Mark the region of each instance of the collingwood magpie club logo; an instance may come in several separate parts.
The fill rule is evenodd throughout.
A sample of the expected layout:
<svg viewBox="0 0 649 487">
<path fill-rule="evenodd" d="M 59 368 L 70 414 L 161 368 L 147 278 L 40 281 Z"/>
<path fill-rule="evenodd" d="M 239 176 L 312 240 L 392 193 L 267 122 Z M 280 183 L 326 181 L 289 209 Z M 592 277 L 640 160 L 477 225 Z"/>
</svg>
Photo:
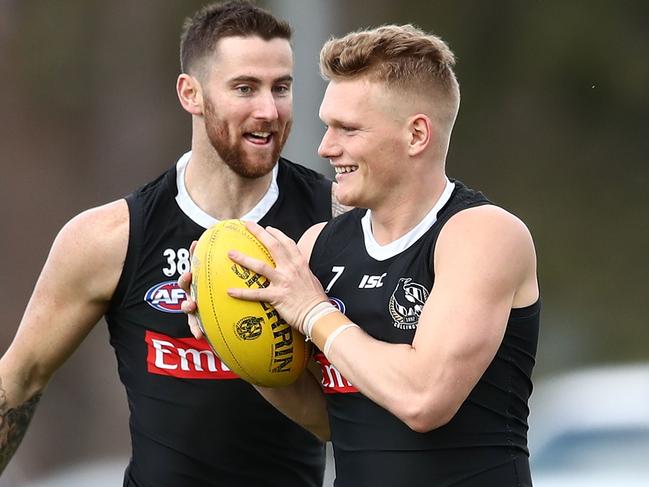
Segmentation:
<svg viewBox="0 0 649 487">
<path fill-rule="evenodd" d="M 424 304 L 428 297 L 429 293 L 427 289 L 422 285 L 417 283 L 413 283 L 411 278 L 400 278 L 395 289 L 390 297 L 388 307 L 394 326 L 399 329 L 408 330 L 416 329 Z"/>
</svg>

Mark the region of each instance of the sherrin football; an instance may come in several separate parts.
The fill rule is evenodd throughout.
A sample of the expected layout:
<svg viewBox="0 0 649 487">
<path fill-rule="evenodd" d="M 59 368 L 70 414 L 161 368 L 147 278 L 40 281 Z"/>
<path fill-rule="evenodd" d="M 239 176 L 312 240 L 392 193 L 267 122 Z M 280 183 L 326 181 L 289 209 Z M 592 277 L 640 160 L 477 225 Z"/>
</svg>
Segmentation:
<svg viewBox="0 0 649 487">
<path fill-rule="evenodd" d="M 191 294 L 198 307 L 197 317 L 206 338 L 213 350 L 228 367 L 243 379 L 256 385 L 272 387 L 287 385 L 295 381 L 306 366 L 310 353 L 310 347 L 302 335 L 287 324 L 269 303 L 238 300 L 227 295 L 227 288 L 257 288 L 269 286 L 269 282 L 266 278 L 235 263 L 227 257 L 227 253 L 234 249 L 252 257 L 274 265 L 271 255 L 258 239 L 247 230 L 244 223 L 239 220 L 224 220 L 207 229 L 200 238 L 192 256 L 192 279 Z"/>
</svg>

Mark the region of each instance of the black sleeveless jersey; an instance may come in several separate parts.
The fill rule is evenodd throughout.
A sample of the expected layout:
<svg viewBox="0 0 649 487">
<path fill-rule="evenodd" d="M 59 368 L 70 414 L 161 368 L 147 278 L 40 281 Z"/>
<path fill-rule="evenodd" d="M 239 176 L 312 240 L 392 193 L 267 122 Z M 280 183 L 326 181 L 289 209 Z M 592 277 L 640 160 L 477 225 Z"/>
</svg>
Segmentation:
<svg viewBox="0 0 649 487">
<path fill-rule="evenodd" d="M 321 353 L 315 354 L 323 373 L 323 386 L 327 401 L 335 456 L 337 487 L 441 487 L 445 486 L 490 487 L 531 486 L 527 442 L 528 399 L 532 388 L 530 377 L 535 360 L 540 307 L 538 303 L 522 309 L 512 309 L 503 341 L 493 361 L 457 413 L 448 424 L 426 433 L 416 433 L 399 419 L 358 392 Z M 482 194 L 469 189 L 459 181 L 448 182 L 444 195 L 420 225 L 406 236 L 408 243 L 397 241 L 389 254 L 377 255 L 368 239 L 369 222 L 365 210 L 355 209 L 334 219 L 325 226 L 315 243 L 310 262 L 313 272 L 321 282 L 332 302 L 373 338 L 392 343 L 412 343 L 421 311 L 434 282 L 433 258 L 436 240 L 443 226 L 451 216 L 464 209 L 490 203 Z"/>
<path fill-rule="evenodd" d="M 143 487 L 263 487 L 280 486 L 321 487 L 324 471 L 324 445 L 312 435 L 285 417 L 269 404 L 248 384 L 234 376 L 210 349 L 205 340 L 197 340 L 192 337 L 180 305 L 186 294 L 175 284 L 181 272 L 188 270 L 189 246 L 210 224 L 188 197 L 183 182 L 184 166 L 177 171 L 190 158 L 187 153 L 180 162 L 157 179 L 127 197 L 130 216 L 130 235 L 124 269 L 107 316 L 111 343 L 115 350 L 120 378 L 125 386 L 129 403 L 132 458 L 125 474 L 124 486 Z M 309 169 L 280 158 L 276 172 L 275 199 L 257 221 L 262 225 L 273 225 L 297 240 L 311 225 L 331 218 L 331 182 Z M 190 218 L 192 211 L 200 217 Z"/>
</svg>

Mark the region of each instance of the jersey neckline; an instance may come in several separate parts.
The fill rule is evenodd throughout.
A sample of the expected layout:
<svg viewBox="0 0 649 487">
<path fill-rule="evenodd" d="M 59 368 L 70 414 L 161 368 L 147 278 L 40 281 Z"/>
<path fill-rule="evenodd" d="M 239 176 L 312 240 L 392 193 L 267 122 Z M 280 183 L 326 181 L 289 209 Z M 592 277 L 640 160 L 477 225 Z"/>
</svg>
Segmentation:
<svg viewBox="0 0 649 487">
<path fill-rule="evenodd" d="M 441 195 L 433 207 L 415 227 L 407 233 L 398 239 L 383 246 L 379 244 L 374 238 L 371 226 L 371 210 L 367 209 L 365 214 L 361 219 L 362 230 L 364 235 L 364 242 L 367 253 L 374 259 L 378 261 L 384 261 L 401 253 L 411 246 L 434 225 L 437 220 L 437 214 L 450 199 L 456 185 L 446 177 L 446 185 Z"/>
<path fill-rule="evenodd" d="M 192 151 L 189 151 L 180 157 L 176 164 L 176 183 L 177 189 L 176 202 L 183 213 L 194 222 L 205 229 L 209 228 L 220 221 L 204 211 L 193 201 L 188 193 L 185 183 L 185 174 L 186 168 L 191 158 Z M 278 163 L 273 167 L 271 184 L 269 188 L 258 204 L 254 207 L 246 214 L 240 217 L 241 220 L 246 220 L 258 222 L 267 214 L 279 197 L 279 187 L 277 182 L 278 168 Z"/>
</svg>

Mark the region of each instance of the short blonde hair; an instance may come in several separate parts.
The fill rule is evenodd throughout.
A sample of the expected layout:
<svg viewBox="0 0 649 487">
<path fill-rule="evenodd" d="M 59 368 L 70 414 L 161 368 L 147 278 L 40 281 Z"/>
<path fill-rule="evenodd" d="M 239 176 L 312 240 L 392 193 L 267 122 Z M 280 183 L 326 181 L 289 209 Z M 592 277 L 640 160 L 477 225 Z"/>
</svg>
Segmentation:
<svg viewBox="0 0 649 487">
<path fill-rule="evenodd" d="M 459 106 L 459 85 L 454 72 L 455 56 L 448 46 L 440 37 L 426 32 L 410 24 L 404 25 L 384 25 L 376 28 L 353 32 L 341 38 L 333 38 L 326 42 L 320 53 L 320 70 L 324 80 L 339 81 L 347 79 L 366 78 L 370 81 L 384 83 L 388 88 L 409 93 L 418 93 L 425 96 L 429 93 L 442 103 L 438 106 L 440 119 L 454 122 Z"/>
</svg>

